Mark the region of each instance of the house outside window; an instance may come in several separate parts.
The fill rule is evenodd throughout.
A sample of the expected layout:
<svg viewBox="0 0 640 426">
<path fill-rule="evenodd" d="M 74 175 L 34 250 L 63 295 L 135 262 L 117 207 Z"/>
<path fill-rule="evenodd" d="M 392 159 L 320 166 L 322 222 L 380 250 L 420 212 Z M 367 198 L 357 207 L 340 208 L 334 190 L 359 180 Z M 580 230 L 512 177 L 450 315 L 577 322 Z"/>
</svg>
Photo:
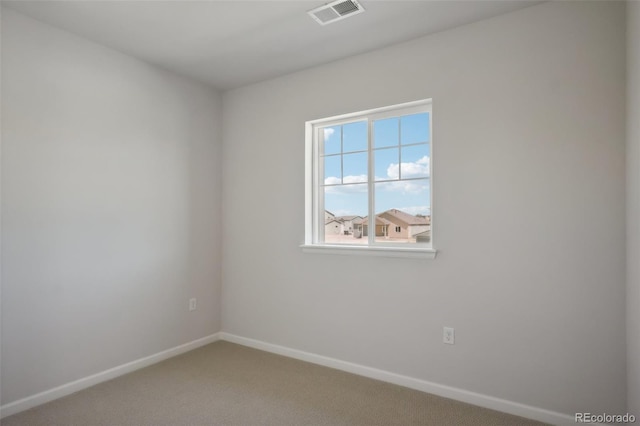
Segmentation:
<svg viewBox="0 0 640 426">
<path fill-rule="evenodd" d="M 306 122 L 306 192 L 305 249 L 350 253 L 375 253 L 379 255 L 410 255 L 414 257 L 434 257 L 432 233 L 432 104 L 430 99 Z M 340 232 L 329 232 L 338 225 Z"/>
</svg>

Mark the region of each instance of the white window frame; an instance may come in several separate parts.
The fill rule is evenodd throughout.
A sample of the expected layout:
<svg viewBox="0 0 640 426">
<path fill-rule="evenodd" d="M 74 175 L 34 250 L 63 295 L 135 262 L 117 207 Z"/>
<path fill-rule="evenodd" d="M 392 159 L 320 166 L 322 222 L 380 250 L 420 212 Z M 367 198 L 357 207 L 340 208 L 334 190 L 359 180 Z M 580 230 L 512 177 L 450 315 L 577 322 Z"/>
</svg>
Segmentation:
<svg viewBox="0 0 640 426">
<path fill-rule="evenodd" d="M 435 258 L 437 251 L 434 246 L 433 171 L 433 141 L 432 128 L 433 116 L 431 99 L 425 99 L 411 102 L 309 121 L 305 122 L 305 242 L 301 247 L 304 252 L 328 254 L 352 254 L 391 257 L 406 257 L 428 259 Z M 368 125 L 368 134 L 371 135 L 374 120 L 396 117 L 424 112 L 428 112 L 430 121 L 429 132 L 429 154 L 430 162 L 429 166 L 431 225 L 431 244 L 411 243 L 409 247 L 407 243 L 378 243 L 365 245 L 361 244 L 332 244 L 323 242 L 324 226 L 324 208 L 321 198 L 319 161 L 320 155 L 318 142 L 320 129 L 325 127 L 350 123 L 357 121 L 366 121 Z M 369 203 L 368 212 L 369 228 L 374 230 L 373 234 L 375 237 L 375 214 L 371 214 L 374 210 L 374 190 L 375 180 L 370 178 L 368 182 Z M 369 177 L 374 175 L 373 150 L 369 136 L 368 154 L 369 158 Z"/>
</svg>

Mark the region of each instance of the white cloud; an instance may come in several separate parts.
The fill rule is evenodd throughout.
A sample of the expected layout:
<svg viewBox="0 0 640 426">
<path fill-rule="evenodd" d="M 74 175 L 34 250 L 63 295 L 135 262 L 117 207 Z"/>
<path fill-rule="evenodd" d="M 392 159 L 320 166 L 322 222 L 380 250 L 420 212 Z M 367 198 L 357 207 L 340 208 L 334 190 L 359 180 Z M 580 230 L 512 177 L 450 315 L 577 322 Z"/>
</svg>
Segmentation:
<svg viewBox="0 0 640 426">
<path fill-rule="evenodd" d="M 325 193 L 340 194 L 347 194 L 367 192 L 367 185 L 352 185 L 354 184 L 367 182 L 367 175 L 356 175 L 352 176 L 344 176 L 343 183 L 342 185 L 339 177 L 328 177 L 324 180 L 325 185 L 337 185 L 335 186 L 329 186 L 325 187 Z"/>
<path fill-rule="evenodd" d="M 334 134 L 335 130 L 334 128 L 325 128 L 323 129 L 324 133 L 324 139 L 326 140 L 328 139 Z"/>
<path fill-rule="evenodd" d="M 332 176 L 325 178 L 324 185 L 332 185 L 325 187 L 325 193 L 338 194 L 366 193 L 369 186 L 362 184 L 367 182 L 367 175 L 352 175 L 344 177 L 343 182 L 337 177 Z M 383 192 L 391 192 L 407 194 L 416 194 L 429 190 L 429 181 L 420 179 L 422 180 L 399 180 L 382 182 L 376 183 L 376 190 Z M 389 177 L 377 178 L 377 180 L 382 180 L 389 179 Z"/>
<path fill-rule="evenodd" d="M 357 175 L 353 176 L 344 176 L 343 180 L 344 184 L 357 183 L 362 183 L 367 182 L 367 175 Z"/>
<path fill-rule="evenodd" d="M 341 182 L 340 178 L 331 176 L 326 178 L 325 179 L 324 184 L 327 185 L 332 185 L 341 184 Z"/>
<path fill-rule="evenodd" d="M 412 194 L 423 192 L 429 189 L 428 181 L 424 180 L 412 180 L 408 181 L 398 180 L 400 181 L 383 182 L 376 184 L 376 189 L 380 191 L 386 191 L 406 194 L 407 193 L 414 193 Z"/>
<path fill-rule="evenodd" d="M 399 179 L 399 168 L 402 172 L 402 178 L 430 177 L 430 157 L 425 156 L 415 162 L 403 162 L 399 165 L 398 163 L 391 163 L 387 169 L 388 178 L 395 179 Z"/>
<path fill-rule="evenodd" d="M 430 210 L 429 206 L 410 206 L 408 207 L 398 207 L 398 209 L 404 212 L 414 215 L 419 215 L 417 214 L 426 215 L 430 215 Z"/>
<path fill-rule="evenodd" d="M 367 193 L 367 185 L 340 185 L 336 186 L 331 186 L 325 187 L 325 194 L 347 195 L 357 193 Z"/>
<path fill-rule="evenodd" d="M 363 183 L 367 182 L 367 175 L 352 175 L 344 176 L 342 183 L 340 178 L 332 176 L 325 178 L 324 184 L 327 185 L 351 184 L 358 183 Z"/>
</svg>

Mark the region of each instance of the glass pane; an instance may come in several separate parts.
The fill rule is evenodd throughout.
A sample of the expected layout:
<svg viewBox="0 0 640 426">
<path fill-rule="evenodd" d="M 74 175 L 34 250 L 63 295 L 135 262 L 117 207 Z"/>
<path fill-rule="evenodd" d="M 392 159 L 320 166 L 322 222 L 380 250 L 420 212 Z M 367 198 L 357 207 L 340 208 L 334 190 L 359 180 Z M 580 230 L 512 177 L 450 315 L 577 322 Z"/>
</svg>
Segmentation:
<svg viewBox="0 0 640 426">
<path fill-rule="evenodd" d="M 341 151 L 341 126 L 335 126 L 331 127 L 327 127 L 322 129 L 321 130 L 323 136 L 323 141 L 320 152 L 326 155 L 340 153 Z"/>
<path fill-rule="evenodd" d="M 375 183 L 375 209 L 377 213 L 376 242 L 415 243 L 430 243 L 430 182 L 428 178 L 419 180 L 385 182 Z"/>
<path fill-rule="evenodd" d="M 324 181 L 325 185 L 338 184 L 342 184 L 341 161 L 341 155 L 334 155 L 333 156 L 323 157 L 322 159 L 324 162 Z"/>
<path fill-rule="evenodd" d="M 366 151 L 368 147 L 367 140 L 367 122 L 357 122 L 355 123 L 345 124 L 343 127 L 343 152 Z"/>
<path fill-rule="evenodd" d="M 398 146 L 399 128 L 399 122 L 398 118 L 389 118 L 391 119 L 378 120 L 373 122 L 374 130 L 374 148 L 377 148 L 389 146 Z"/>
<path fill-rule="evenodd" d="M 399 149 L 397 148 L 388 148 L 386 149 L 374 150 L 374 158 L 375 180 L 377 181 L 394 179 L 398 179 Z"/>
<path fill-rule="evenodd" d="M 419 114 L 409 115 L 401 117 L 401 144 L 409 144 L 429 142 L 429 113 L 421 113 Z"/>
<path fill-rule="evenodd" d="M 354 183 L 367 182 L 368 168 L 368 156 L 366 152 L 365 153 L 347 154 L 343 154 L 343 172 L 344 174 L 343 183 L 347 184 Z"/>
<path fill-rule="evenodd" d="M 367 184 L 353 184 L 328 187 L 324 187 L 325 223 L 325 243 L 338 244 L 369 244 L 365 235 L 363 238 L 363 220 L 367 214 L 368 204 Z"/>
<path fill-rule="evenodd" d="M 401 179 L 412 178 L 429 177 L 430 173 L 429 169 L 430 159 L 428 149 L 429 149 L 427 144 L 420 145 L 415 145 L 401 148 L 401 157 L 402 161 L 401 166 Z"/>
</svg>

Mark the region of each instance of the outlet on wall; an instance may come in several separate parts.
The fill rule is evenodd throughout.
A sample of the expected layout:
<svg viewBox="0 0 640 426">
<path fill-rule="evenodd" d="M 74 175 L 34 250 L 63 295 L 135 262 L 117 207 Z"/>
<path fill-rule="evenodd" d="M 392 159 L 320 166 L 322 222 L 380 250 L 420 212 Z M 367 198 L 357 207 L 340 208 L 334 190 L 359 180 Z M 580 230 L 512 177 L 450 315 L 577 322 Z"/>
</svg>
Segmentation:
<svg viewBox="0 0 640 426">
<path fill-rule="evenodd" d="M 191 298 L 189 301 L 189 311 L 193 311 L 196 310 L 197 304 L 197 302 L 196 298 Z"/>
<path fill-rule="evenodd" d="M 443 327 L 443 343 L 448 344 L 454 344 L 455 339 L 454 328 L 450 327 Z"/>
</svg>

